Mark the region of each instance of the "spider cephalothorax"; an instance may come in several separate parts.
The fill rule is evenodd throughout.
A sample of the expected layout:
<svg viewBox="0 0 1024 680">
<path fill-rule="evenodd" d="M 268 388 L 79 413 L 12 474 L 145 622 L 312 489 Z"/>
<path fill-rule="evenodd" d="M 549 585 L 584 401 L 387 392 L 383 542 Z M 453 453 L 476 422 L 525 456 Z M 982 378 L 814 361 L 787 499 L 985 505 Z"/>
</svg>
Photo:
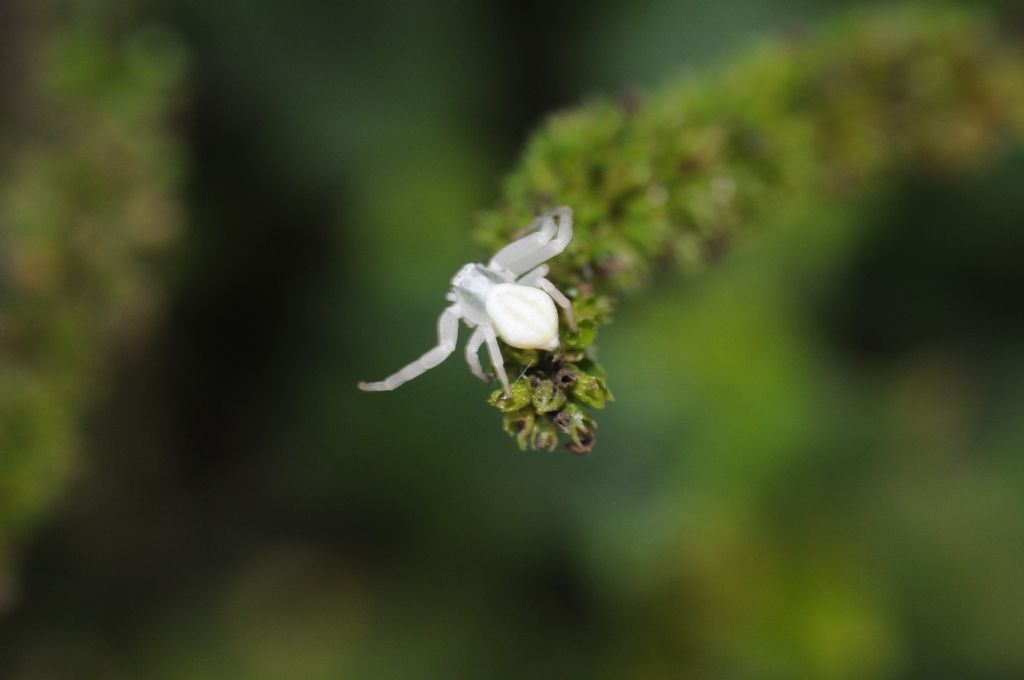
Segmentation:
<svg viewBox="0 0 1024 680">
<path fill-rule="evenodd" d="M 478 355 L 479 347 L 486 342 L 493 367 L 507 395 L 512 394 L 498 341 L 499 337 L 510 346 L 525 349 L 556 350 L 559 343 L 557 305 L 564 308 L 568 325 L 576 330 L 570 300 L 545 278 L 549 268 L 544 263 L 563 251 L 573 236 L 572 209 L 560 207 L 538 217 L 528 228 L 532 233 L 503 247 L 487 264 L 471 263 L 462 267 L 452 280 L 452 288 L 446 297 L 452 304 L 443 311 L 438 323 L 438 345 L 382 382 L 359 383 L 359 388 L 366 391 L 385 391 L 393 389 L 438 365 L 455 350 L 460 318 L 473 330 L 466 347 L 466 358 L 472 373 L 486 382 L 488 378 L 482 369 Z"/>
</svg>

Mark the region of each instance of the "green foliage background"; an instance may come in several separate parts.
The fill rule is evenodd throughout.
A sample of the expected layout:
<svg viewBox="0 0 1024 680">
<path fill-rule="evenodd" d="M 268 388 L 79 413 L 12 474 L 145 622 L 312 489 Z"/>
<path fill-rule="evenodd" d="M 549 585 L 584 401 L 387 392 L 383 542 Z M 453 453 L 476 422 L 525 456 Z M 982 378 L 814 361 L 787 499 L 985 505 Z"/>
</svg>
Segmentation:
<svg viewBox="0 0 1024 680">
<path fill-rule="evenodd" d="M 181 52 L 166 34 L 139 31 L 117 36 L 101 17 L 82 16 L 72 21 L 26 13 L 6 26 L 12 70 L 4 103 L 3 165 L 0 169 L 0 456 L 0 569 L 5 568 L 22 532 L 32 529 L 66 486 L 83 442 L 83 420 L 105 388 L 104 374 L 113 368 L 114 355 L 146 341 L 164 281 L 153 259 L 180 229 L 178 145 L 166 123 L 181 72 Z"/>
<path fill-rule="evenodd" d="M 990 3 L 991 19 L 942 10 L 881 13 L 834 25 L 819 43 L 815 24 L 842 9 L 838 3 L 572 3 L 555 7 L 481 4 L 165 3 L 12 3 L 4 9 L 0 178 L 0 678 L 646 677 L 1018 677 L 1024 669 L 1024 542 L 1022 287 L 1024 150 L 1013 140 L 1023 115 L 1015 3 Z M 470 237 L 490 249 L 549 199 L 536 188 L 584 177 L 593 161 L 628 171 L 607 202 L 587 192 L 556 199 L 578 207 L 582 232 L 558 277 L 576 286 L 587 264 L 623 260 L 596 284 L 599 293 L 627 291 L 598 342 L 617 400 L 601 413 L 599 447 L 588 457 L 517 451 L 458 358 L 390 395 L 358 394 L 354 382 L 389 371 L 428 346 L 451 272 L 480 255 Z M 607 127 L 662 132 L 681 107 L 695 126 L 674 148 L 615 146 L 595 157 L 593 138 Z M 652 153 L 665 161 L 646 175 L 668 182 L 668 213 L 637 211 L 635 165 Z M 760 166 L 717 150 L 737 120 L 776 141 Z M 597 95 L 600 102 L 548 124 L 517 163 L 528 132 L 552 112 Z M 690 181 L 670 171 L 678 155 L 706 159 Z M 787 98 L 791 83 L 814 82 L 823 99 Z M 733 178 L 738 201 L 707 204 Z"/>
</svg>

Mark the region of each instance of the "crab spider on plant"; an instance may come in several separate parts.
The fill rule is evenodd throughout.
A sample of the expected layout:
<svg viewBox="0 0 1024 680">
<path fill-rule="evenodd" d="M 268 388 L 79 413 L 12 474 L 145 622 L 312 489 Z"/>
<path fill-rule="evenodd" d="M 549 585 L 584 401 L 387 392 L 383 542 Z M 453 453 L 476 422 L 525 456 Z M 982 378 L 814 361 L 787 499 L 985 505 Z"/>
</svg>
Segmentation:
<svg viewBox="0 0 1024 680">
<path fill-rule="evenodd" d="M 537 217 L 527 228 L 532 233 L 505 246 L 487 264 L 471 263 L 463 266 L 452 280 L 452 287 L 446 298 L 452 303 L 439 317 L 437 346 L 383 381 L 358 383 L 363 391 L 385 391 L 392 390 L 441 363 L 455 350 L 460 319 L 473 329 L 466 346 L 466 359 L 473 374 L 487 383 L 478 354 L 481 345 L 486 343 L 492 365 L 508 397 L 512 394 L 498 341 L 499 337 L 511 347 L 552 351 L 559 346 L 557 305 L 563 308 L 569 328 L 576 329 L 570 300 L 545 278 L 550 268 L 543 263 L 561 253 L 573 237 L 573 216 L 571 208 L 563 206 Z"/>
</svg>

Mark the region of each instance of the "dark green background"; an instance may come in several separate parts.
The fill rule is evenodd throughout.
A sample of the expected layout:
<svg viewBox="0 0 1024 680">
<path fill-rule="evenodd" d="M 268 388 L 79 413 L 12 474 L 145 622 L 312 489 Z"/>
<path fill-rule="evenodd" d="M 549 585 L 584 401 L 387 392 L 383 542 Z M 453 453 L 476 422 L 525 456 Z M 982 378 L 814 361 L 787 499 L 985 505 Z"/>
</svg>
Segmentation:
<svg viewBox="0 0 1024 680">
<path fill-rule="evenodd" d="M 1009 150 L 996 166 L 966 180 L 895 174 L 837 215 L 835 206 L 796 209 L 694 284 L 664 277 L 657 289 L 623 303 L 599 344 L 617 399 L 601 416 L 599 447 L 588 457 L 517 451 L 459 355 L 393 394 L 363 394 L 354 383 L 381 377 L 430 346 L 449 279 L 462 263 L 480 258 L 467 237 L 475 210 L 491 205 L 527 134 L 548 112 L 599 96 L 650 88 L 683 70 L 708 67 L 769 36 L 804 30 L 847 7 L 839 2 L 398 2 L 374 3 L 165 0 L 140 8 L 109 2 L 93 10 L 127 24 L 158 25 L 180 39 L 189 61 L 181 104 L 168 120 L 187 148 L 185 230 L 174 249 L 153 265 L 166 282 L 165 310 L 140 350 L 115 361 L 87 424 L 76 479 L 22 552 L 11 603 L 0 619 L 0 676 L 15 678 L 707 677 L 712 678 L 1017 677 L 1024 673 L 1024 319 L 1024 149 Z M 1021 15 L 1015 2 L 991 3 L 1008 23 Z"/>
</svg>

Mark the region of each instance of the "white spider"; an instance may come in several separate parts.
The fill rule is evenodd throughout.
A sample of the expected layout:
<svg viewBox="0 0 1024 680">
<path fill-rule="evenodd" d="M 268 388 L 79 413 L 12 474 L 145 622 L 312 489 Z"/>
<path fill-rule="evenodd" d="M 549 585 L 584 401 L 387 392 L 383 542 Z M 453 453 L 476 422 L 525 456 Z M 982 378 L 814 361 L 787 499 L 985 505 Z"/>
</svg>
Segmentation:
<svg viewBox="0 0 1024 680">
<path fill-rule="evenodd" d="M 466 345 L 466 359 L 473 374 L 486 382 L 488 379 L 481 366 L 477 350 L 486 342 L 492 364 L 507 396 L 512 394 L 497 338 L 516 348 L 553 350 L 558 347 L 558 316 L 555 303 L 564 308 L 569 328 L 576 329 L 571 303 L 545 276 L 550 269 L 543 263 L 562 252 L 573 236 L 572 209 L 562 206 L 537 218 L 526 228 L 534 232 L 500 249 L 487 264 L 471 263 L 462 267 L 452 280 L 452 288 L 446 297 L 453 304 L 444 310 L 438 321 L 438 345 L 382 382 L 359 382 L 359 388 L 366 391 L 385 391 L 392 390 L 443 362 L 455 350 L 460 317 L 469 328 L 475 328 Z"/>
</svg>

